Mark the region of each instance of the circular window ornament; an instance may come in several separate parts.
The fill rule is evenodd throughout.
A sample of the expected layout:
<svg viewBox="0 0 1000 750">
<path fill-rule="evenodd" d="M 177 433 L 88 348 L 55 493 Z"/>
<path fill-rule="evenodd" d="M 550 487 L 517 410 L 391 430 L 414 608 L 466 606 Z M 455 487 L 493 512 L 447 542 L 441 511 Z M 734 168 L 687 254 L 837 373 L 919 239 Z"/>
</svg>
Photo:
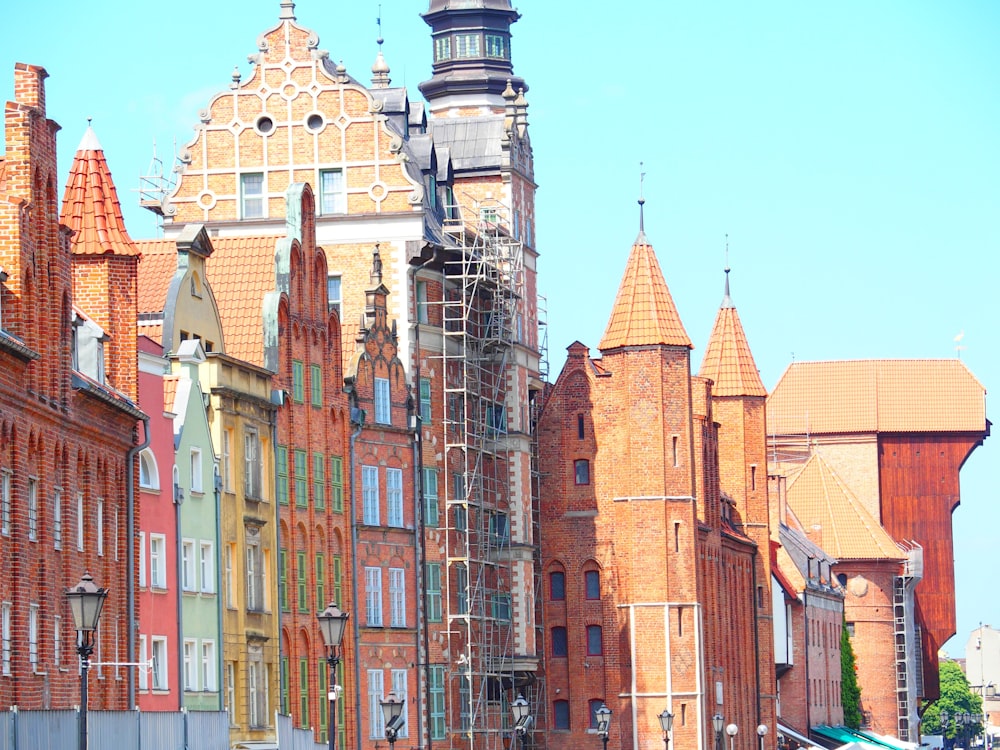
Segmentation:
<svg viewBox="0 0 1000 750">
<path fill-rule="evenodd" d="M 259 134 L 265 136 L 269 135 L 274 132 L 275 126 L 274 121 L 270 116 L 265 114 L 258 117 L 255 123 L 254 128 Z"/>
<path fill-rule="evenodd" d="M 197 196 L 197 203 L 199 207 L 205 210 L 210 210 L 215 207 L 217 200 L 215 194 L 211 191 L 204 191 Z"/>
<path fill-rule="evenodd" d="M 325 128 L 326 122 L 324 116 L 318 112 L 312 112 L 307 115 L 305 123 L 305 126 L 308 131 L 314 133 L 319 133 Z"/>
</svg>

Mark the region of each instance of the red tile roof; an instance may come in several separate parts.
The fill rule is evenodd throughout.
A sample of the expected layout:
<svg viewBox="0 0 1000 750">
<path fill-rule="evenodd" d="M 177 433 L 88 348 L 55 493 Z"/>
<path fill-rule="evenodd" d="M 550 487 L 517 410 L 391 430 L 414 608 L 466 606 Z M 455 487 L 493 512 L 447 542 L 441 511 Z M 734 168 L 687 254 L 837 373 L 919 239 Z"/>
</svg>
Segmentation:
<svg viewBox="0 0 1000 750">
<path fill-rule="evenodd" d="M 628 260 L 606 330 L 598 348 L 603 351 L 626 346 L 657 345 L 669 345 L 693 348 L 680 319 L 652 247 L 641 230 Z"/>
<path fill-rule="evenodd" d="M 714 396 L 746 396 L 765 397 L 767 393 L 753 358 L 746 335 L 736 310 L 729 295 L 728 268 L 725 295 L 708 342 L 698 375 L 715 381 L 712 391 Z"/>
<path fill-rule="evenodd" d="M 102 254 L 137 255 L 138 250 L 126 231 L 116 190 L 101 146 L 93 130 L 88 126 L 74 158 L 64 195 L 61 222 L 74 230 L 73 252 L 79 254 Z"/>
<path fill-rule="evenodd" d="M 942 360 L 867 360 L 793 363 L 782 376 L 767 402 L 768 433 L 777 435 L 876 432 L 982 432 L 986 429 L 985 388 L 959 359 Z"/>
<path fill-rule="evenodd" d="M 798 474 L 790 479 L 787 488 L 787 504 L 801 524 L 809 539 L 837 560 L 906 559 L 905 555 L 881 525 L 834 472 L 818 453 L 814 453 Z"/>
<path fill-rule="evenodd" d="M 226 355 L 261 366 L 264 364 L 263 325 L 263 302 L 265 294 L 274 290 L 276 285 L 274 259 L 277 236 L 263 236 L 212 238 L 213 251 L 207 260 L 206 273 L 217 303 L 225 332 Z M 139 312 L 162 312 L 169 283 L 176 267 L 176 245 L 172 240 L 141 241 L 138 245 L 144 257 L 139 269 Z"/>
</svg>

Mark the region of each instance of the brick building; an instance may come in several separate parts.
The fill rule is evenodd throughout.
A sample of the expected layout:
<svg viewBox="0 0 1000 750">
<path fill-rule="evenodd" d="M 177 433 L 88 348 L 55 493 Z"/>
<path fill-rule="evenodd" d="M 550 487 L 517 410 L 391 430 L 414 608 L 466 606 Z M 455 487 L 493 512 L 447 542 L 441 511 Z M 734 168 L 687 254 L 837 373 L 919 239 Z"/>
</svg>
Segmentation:
<svg viewBox="0 0 1000 750">
<path fill-rule="evenodd" d="M 703 370 L 719 377 L 725 424 L 716 416 L 712 379 L 690 375 L 690 344 L 649 241 L 639 228 L 596 360 L 580 342 L 570 346 L 568 360 L 546 399 L 539 423 L 541 484 L 542 562 L 546 578 L 544 612 L 546 633 L 545 682 L 551 703 L 545 739 L 550 748 L 575 748 L 588 742 L 596 727 L 595 711 L 604 703 L 612 710 L 610 745 L 656 749 L 663 741 L 657 717 L 665 708 L 674 714 L 673 741 L 681 747 L 712 747 L 712 715 L 719 714 L 742 730 L 733 747 L 756 747 L 755 727 L 761 722 L 773 724 L 772 665 L 757 661 L 758 645 L 772 637 L 760 610 L 770 612 L 769 579 L 758 578 L 757 569 L 769 570 L 769 546 L 760 547 L 747 533 L 751 529 L 767 543 L 766 481 L 749 486 L 762 455 L 760 420 L 742 431 L 745 455 L 738 455 L 740 439 L 720 436 L 759 412 L 763 393 L 738 320 L 724 304 Z"/>
<path fill-rule="evenodd" d="M 45 69 L 20 63 L 15 66 L 15 100 L 6 105 L 6 155 L 0 162 L 0 473 L 0 560 L 6 573 L 0 586 L 2 614 L 2 658 L 0 662 L 0 705 L 26 708 L 68 708 L 80 702 L 76 635 L 64 591 L 89 570 L 98 585 L 110 589 L 99 627 L 94 661 L 133 662 L 134 634 L 127 625 L 136 615 L 132 594 L 134 501 L 138 422 L 146 416 L 137 407 L 135 292 L 138 253 L 124 227 L 115 190 L 101 147 L 88 127 L 72 165 L 61 214 L 57 199 L 56 124 L 45 117 Z M 109 667 L 91 672 L 90 698 L 92 707 L 125 709 L 132 703 L 133 671 Z"/>
</svg>

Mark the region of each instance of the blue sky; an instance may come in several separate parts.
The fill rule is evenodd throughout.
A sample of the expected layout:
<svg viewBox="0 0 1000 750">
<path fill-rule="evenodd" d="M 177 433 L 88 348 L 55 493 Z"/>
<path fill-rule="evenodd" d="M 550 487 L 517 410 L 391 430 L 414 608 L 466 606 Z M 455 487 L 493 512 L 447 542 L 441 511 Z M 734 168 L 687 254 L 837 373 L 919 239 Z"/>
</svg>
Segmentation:
<svg viewBox="0 0 1000 750">
<path fill-rule="evenodd" d="M 638 225 L 639 164 L 643 161 L 646 229 L 695 348 L 696 370 L 722 296 L 727 233 L 733 294 L 766 386 L 771 389 L 791 360 L 961 357 L 992 395 L 1000 377 L 1000 342 L 994 312 L 1000 210 L 1000 4 L 986 0 L 943 3 L 926 0 L 849 0 L 810 4 L 797 0 L 605 3 L 522 0 L 512 46 L 515 71 L 527 80 L 530 129 L 536 160 L 540 292 L 547 296 L 549 353 L 553 378 L 573 340 L 597 347 Z M 138 2 L 49 0 L 46 4 L 13 3 L 4 10 L 5 42 L 0 51 L 0 93 L 10 100 L 14 61 L 38 64 L 48 69 L 48 115 L 61 124 L 60 161 L 63 178 L 90 116 L 109 160 L 133 237 L 156 236 L 154 217 L 136 206 L 138 177 L 148 169 L 153 141 L 169 166 L 174 149 L 191 140 L 198 114 L 212 94 L 227 87 L 235 65 L 246 77 L 258 34 L 277 21 L 279 0 Z M 321 46 L 362 82 L 370 79 L 379 13 L 392 80 L 419 96 L 415 85 L 430 75 L 431 48 L 423 0 L 299 0 L 298 22 L 319 32 Z M 951 655 L 961 655 L 968 633 L 981 622 L 1000 626 L 1000 598 L 995 595 L 987 554 L 1000 527 L 996 436 L 975 452 L 962 472 L 962 504 L 954 515 L 959 636 L 947 644 Z"/>
</svg>

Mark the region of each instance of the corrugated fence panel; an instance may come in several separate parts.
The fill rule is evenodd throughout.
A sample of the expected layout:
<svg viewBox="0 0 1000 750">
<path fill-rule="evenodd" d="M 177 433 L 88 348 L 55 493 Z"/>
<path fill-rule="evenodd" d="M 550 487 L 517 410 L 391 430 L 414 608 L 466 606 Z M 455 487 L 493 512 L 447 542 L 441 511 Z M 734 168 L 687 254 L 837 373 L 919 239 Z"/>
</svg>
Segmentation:
<svg viewBox="0 0 1000 750">
<path fill-rule="evenodd" d="M 140 740 L 139 750 L 184 750 L 185 716 L 178 712 L 142 712 L 140 716 L 139 736 Z"/>
<path fill-rule="evenodd" d="M 17 715 L 15 745 L 16 750 L 49 750 L 53 748 L 72 748 L 78 745 L 79 728 L 77 711 L 71 709 L 55 711 L 19 711 Z M 95 743 L 93 747 L 102 747 Z M 88 722 L 88 728 L 92 725 Z"/>
<path fill-rule="evenodd" d="M 88 712 L 88 746 L 94 748 L 139 748 L 139 713 L 135 711 L 116 711 L 102 710 Z"/>
<path fill-rule="evenodd" d="M 229 746 L 229 717 L 226 711 L 192 711 L 187 713 L 188 727 L 188 750 L 227 750 Z"/>
<path fill-rule="evenodd" d="M 275 715 L 276 721 L 277 737 L 279 748 L 293 748 L 294 737 L 291 715 L 283 715 L 276 713 Z"/>
<path fill-rule="evenodd" d="M 10 711 L 0 711 L 0 750 L 13 750 L 14 746 L 14 712 Z"/>
</svg>

